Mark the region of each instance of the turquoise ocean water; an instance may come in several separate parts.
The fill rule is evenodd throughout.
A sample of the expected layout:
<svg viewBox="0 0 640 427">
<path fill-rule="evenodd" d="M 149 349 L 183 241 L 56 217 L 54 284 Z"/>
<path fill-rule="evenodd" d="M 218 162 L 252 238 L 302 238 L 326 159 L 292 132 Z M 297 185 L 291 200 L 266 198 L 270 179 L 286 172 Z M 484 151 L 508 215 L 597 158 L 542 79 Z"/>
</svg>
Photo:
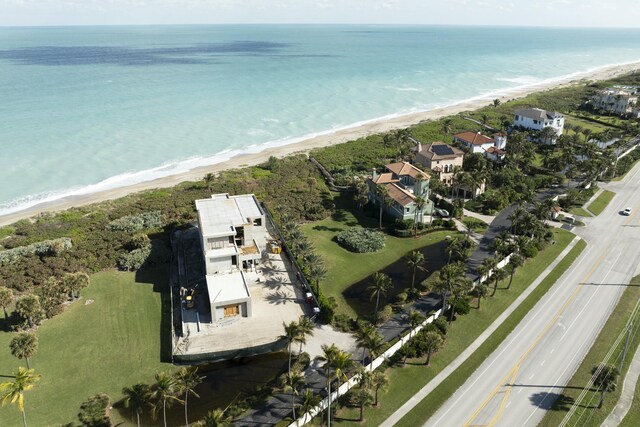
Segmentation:
<svg viewBox="0 0 640 427">
<path fill-rule="evenodd" d="M 255 151 L 378 118 L 443 106 L 501 89 L 527 85 L 603 66 L 640 60 L 640 29 L 617 30 L 414 26 L 290 26 L 163 26 L 0 28 L 0 214 L 9 213 L 42 201 L 73 194 L 83 194 L 147 180 L 220 161 L 242 152 Z"/>
</svg>

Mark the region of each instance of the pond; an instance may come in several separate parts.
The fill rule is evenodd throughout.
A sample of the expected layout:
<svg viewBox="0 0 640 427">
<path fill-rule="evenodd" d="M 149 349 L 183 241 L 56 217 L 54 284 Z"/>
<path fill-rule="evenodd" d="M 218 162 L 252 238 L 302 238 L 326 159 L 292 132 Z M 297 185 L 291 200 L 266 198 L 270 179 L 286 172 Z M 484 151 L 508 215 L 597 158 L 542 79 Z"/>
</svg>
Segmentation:
<svg viewBox="0 0 640 427">
<path fill-rule="evenodd" d="M 195 391 L 200 397 L 188 396 L 189 422 L 194 422 L 204 417 L 208 411 L 217 408 L 223 408 L 248 394 L 253 394 L 257 387 L 265 384 L 287 369 L 287 357 L 284 352 L 280 352 L 248 358 L 209 364 L 199 366 L 198 373 L 205 377 L 202 383 L 196 387 Z M 135 414 L 130 410 L 123 407 L 122 402 L 114 404 L 111 414 L 114 425 L 123 426 L 136 426 Z M 184 425 L 184 405 L 175 402 L 167 411 L 167 424 L 171 426 Z M 155 421 L 150 415 L 150 411 L 145 411 L 144 417 L 141 417 L 141 424 L 145 426 L 162 426 L 162 412 L 160 412 Z"/>
<path fill-rule="evenodd" d="M 375 299 L 371 300 L 371 294 L 367 289 L 373 282 L 373 274 L 350 286 L 343 292 L 343 296 L 359 317 L 367 317 L 372 315 L 375 308 Z M 392 287 L 386 297 L 380 296 L 380 307 L 394 301 L 397 295 L 406 290 L 410 289 L 412 272 L 407 266 L 404 256 L 397 261 L 381 270 L 380 271 L 388 275 L 392 281 Z M 439 271 L 446 263 L 446 257 L 445 250 L 448 244 L 447 240 L 444 240 L 418 249 L 425 257 L 424 270 L 418 270 L 416 273 L 416 286 L 422 281 L 428 278 L 435 272 Z"/>
</svg>

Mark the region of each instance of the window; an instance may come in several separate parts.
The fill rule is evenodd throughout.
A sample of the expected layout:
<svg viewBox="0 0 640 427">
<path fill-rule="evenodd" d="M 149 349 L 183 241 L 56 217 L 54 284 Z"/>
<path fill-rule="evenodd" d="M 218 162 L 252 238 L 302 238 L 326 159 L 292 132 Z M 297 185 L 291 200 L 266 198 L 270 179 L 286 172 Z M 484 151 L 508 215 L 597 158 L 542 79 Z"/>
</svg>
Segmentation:
<svg viewBox="0 0 640 427">
<path fill-rule="evenodd" d="M 258 226 L 258 227 L 262 225 L 262 220 L 261 218 L 257 218 L 253 220 L 253 224 L 254 226 Z"/>
<path fill-rule="evenodd" d="M 406 209 L 406 213 L 410 213 L 410 209 L 408 206 Z"/>
</svg>

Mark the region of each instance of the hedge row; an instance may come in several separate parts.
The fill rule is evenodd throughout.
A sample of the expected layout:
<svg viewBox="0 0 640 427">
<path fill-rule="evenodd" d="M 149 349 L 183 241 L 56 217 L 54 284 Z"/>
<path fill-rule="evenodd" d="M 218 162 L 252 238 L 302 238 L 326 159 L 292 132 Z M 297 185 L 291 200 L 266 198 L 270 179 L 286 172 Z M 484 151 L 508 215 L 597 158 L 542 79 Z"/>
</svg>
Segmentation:
<svg viewBox="0 0 640 427">
<path fill-rule="evenodd" d="M 67 237 L 61 238 L 39 242 L 24 246 L 22 246 L 0 252 L 0 265 L 13 264 L 22 259 L 30 255 L 45 256 L 56 255 L 73 247 L 71 239 Z"/>
</svg>

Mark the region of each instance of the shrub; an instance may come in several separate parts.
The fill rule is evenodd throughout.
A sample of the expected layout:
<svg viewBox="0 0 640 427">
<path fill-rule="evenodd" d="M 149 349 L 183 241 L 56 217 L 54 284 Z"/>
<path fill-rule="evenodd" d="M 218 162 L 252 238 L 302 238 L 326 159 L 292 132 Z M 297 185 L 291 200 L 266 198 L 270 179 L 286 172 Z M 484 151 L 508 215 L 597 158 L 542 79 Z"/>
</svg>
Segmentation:
<svg viewBox="0 0 640 427">
<path fill-rule="evenodd" d="M 468 314 L 471 308 L 470 307 L 469 301 L 465 298 L 460 298 L 456 301 L 455 306 L 455 313 L 458 315 L 464 315 Z"/>
<path fill-rule="evenodd" d="M 341 331 L 346 333 L 350 332 L 353 328 L 353 321 L 347 315 L 343 314 L 338 315 L 334 316 L 332 323 L 337 329 Z"/>
<path fill-rule="evenodd" d="M 407 301 L 408 295 L 406 291 L 404 291 L 399 293 L 398 293 L 395 298 L 395 302 L 402 304 L 403 303 Z"/>
<path fill-rule="evenodd" d="M 110 231 L 120 231 L 129 233 L 142 230 L 160 227 L 163 223 L 163 214 L 159 211 L 151 211 L 133 215 L 128 215 L 112 221 L 105 228 Z"/>
<path fill-rule="evenodd" d="M 384 234 L 378 231 L 370 229 L 366 229 L 361 227 L 352 227 L 338 234 L 336 237 L 337 242 L 346 249 L 350 251 L 359 253 L 374 252 L 384 247 L 385 243 L 385 238 Z"/>
<path fill-rule="evenodd" d="M 102 393 L 91 397 L 82 403 L 78 417 L 83 426 L 104 427 L 110 427 L 112 425 L 107 412 L 110 402 L 109 396 Z"/>
<path fill-rule="evenodd" d="M 317 298 L 320 310 L 319 318 L 320 322 L 326 324 L 330 324 L 333 320 L 335 312 L 336 303 L 335 298 L 331 297 L 327 298 L 327 297 L 323 295 L 319 295 Z"/>
<path fill-rule="evenodd" d="M 441 316 L 434 320 L 432 324 L 436 327 L 443 336 L 443 337 L 446 336 L 448 327 L 448 323 L 444 316 Z"/>
<path fill-rule="evenodd" d="M 387 305 L 378 312 L 376 318 L 376 323 L 383 323 L 391 319 L 391 317 L 393 314 L 393 309 L 391 305 Z"/>
<path fill-rule="evenodd" d="M 0 252 L 0 265 L 13 264 L 22 259 L 30 255 L 45 256 L 55 256 L 73 247 L 71 239 L 66 237 L 56 239 L 43 241 L 24 246 L 21 246 L 3 251 Z"/>
<path fill-rule="evenodd" d="M 130 252 L 121 256 L 117 262 L 120 269 L 128 271 L 132 271 L 139 270 L 144 264 L 151 253 L 151 245 L 143 248 L 133 250 Z"/>
</svg>

